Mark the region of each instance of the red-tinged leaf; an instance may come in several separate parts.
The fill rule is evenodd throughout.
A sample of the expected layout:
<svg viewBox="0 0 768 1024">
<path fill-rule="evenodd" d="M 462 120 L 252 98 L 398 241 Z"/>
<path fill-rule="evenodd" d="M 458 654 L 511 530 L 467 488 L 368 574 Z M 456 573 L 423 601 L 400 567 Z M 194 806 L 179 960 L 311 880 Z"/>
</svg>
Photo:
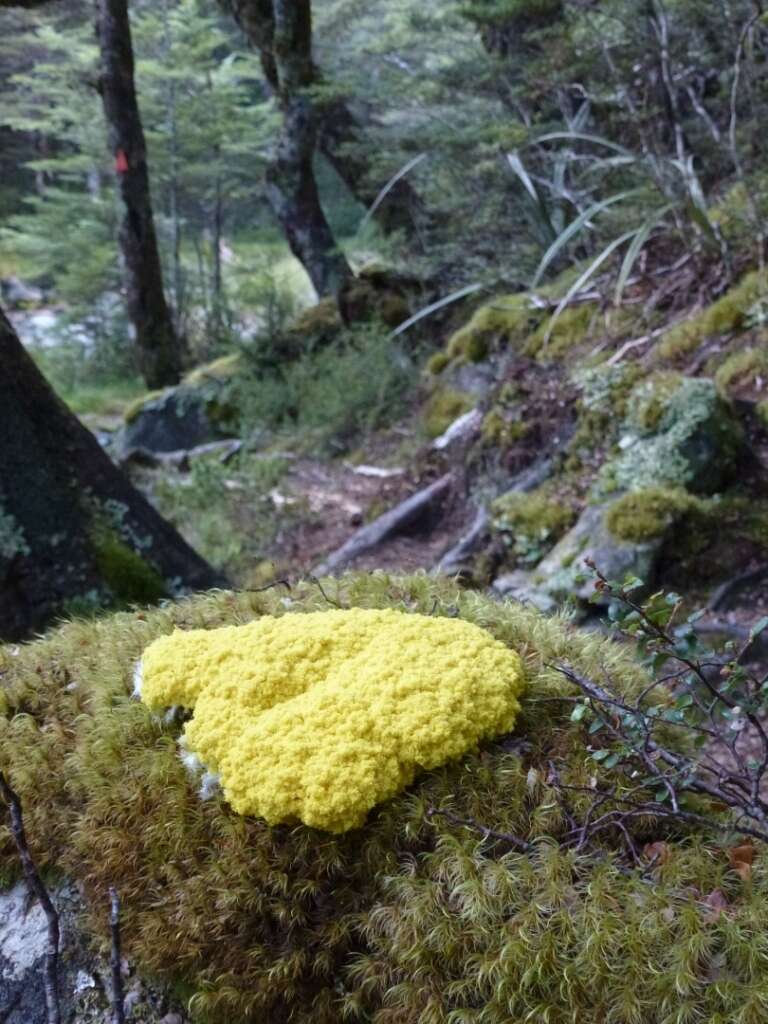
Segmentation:
<svg viewBox="0 0 768 1024">
<path fill-rule="evenodd" d="M 754 848 L 750 842 L 731 848 L 728 852 L 730 867 L 739 874 L 743 881 L 750 881 L 752 872 L 752 866 L 754 858 Z"/>
<path fill-rule="evenodd" d="M 670 845 L 662 841 L 659 841 L 647 844 L 643 847 L 643 855 L 650 861 L 654 861 L 659 864 L 665 864 L 671 859 L 672 851 Z"/>
</svg>

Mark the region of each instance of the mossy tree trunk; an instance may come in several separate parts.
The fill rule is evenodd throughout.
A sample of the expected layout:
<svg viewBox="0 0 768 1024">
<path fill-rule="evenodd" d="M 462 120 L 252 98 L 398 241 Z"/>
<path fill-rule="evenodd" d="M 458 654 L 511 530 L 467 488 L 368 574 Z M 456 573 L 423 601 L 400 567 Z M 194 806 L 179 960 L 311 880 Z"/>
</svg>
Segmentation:
<svg viewBox="0 0 768 1024">
<path fill-rule="evenodd" d="M 22 345 L 4 313 L 0 309 L 0 638 L 19 638 L 41 627 L 69 607 L 85 607 L 103 602 L 147 602 L 182 588 L 203 589 L 224 582 L 150 505 L 114 465 L 93 436 L 55 395 Z"/>
<path fill-rule="evenodd" d="M 317 146 L 355 198 L 368 208 L 373 204 L 384 182 L 376 183 L 369 159 L 359 146 L 366 127 L 352 111 L 344 97 L 338 96 L 316 106 Z M 221 0 L 230 10 L 259 55 L 265 78 L 271 90 L 277 95 L 281 89 L 275 52 L 275 20 L 272 0 Z M 423 208 L 420 200 L 408 181 L 401 179 L 392 187 L 386 199 L 376 210 L 374 216 L 385 231 L 402 229 L 409 233 L 414 229 L 416 213 Z M 320 70 L 310 59 L 308 82 L 315 86 L 324 84 Z"/>
<path fill-rule="evenodd" d="M 165 297 L 162 272 L 152 209 L 145 140 L 134 83 L 134 62 L 127 0 L 97 0 L 97 34 L 101 55 L 100 88 L 124 211 L 120 232 L 120 243 L 125 271 L 128 315 L 135 332 L 140 368 L 149 388 L 157 388 L 177 383 L 181 375 L 183 347 L 175 329 L 172 316 Z"/>
</svg>

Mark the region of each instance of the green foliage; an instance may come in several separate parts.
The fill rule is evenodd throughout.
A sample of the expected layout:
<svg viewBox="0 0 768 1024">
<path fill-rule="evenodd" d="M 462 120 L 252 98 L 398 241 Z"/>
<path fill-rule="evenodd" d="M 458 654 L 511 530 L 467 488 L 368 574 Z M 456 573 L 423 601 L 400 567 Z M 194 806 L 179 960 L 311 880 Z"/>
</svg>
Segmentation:
<svg viewBox="0 0 768 1024">
<path fill-rule="evenodd" d="M 35 361 L 57 393 L 77 412 L 104 411 L 120 411 L 123 404 L 139 395 L 145 386 L 139 377 L 134 350 L 126 341 L 125 319 L 120 311 L 102 305 L 93 318 L 87 318 L 84 323 L 71 323 L 66 316 L 58 320 L 54 329 L 56 336 L 55 342 L 31 343 L 28 348 Z"/>
<path fill-rule="evenodd" d="M 270 494 L 279 485 L 288 468 L 286 462 L 278 456 L 241 455 L 224 465 L 214 456 L 194 458 L 188 475 L 162 474 L 153 486 L 159 511 L 174 524 L 197 551 L 211 563 L 242 583 L 252 585 L 253 568 L 270 552 L 278 532 L 287 528 L 303 508 L 287 498 L 285 508 L 278 510 Z"/>
<path fill-rule="evenodd" d="M 611 533 L 619 540 L 640 543 L 665 536 L 673 525 L 688 512 L 699 505 L 700 501 L 681 489 L 654 487 L 628 493 L 611 504 L 606 516 L 606 524 Z"/>
<path fill-rule="evenodd" d="M 363 436 L 394 421 L 405 409 L 418 384 L 417 352 L 406 352 L 378 322 L 365 323 L 348 330 L 341 330 L 335 312 L 330 342 L 318 345 L 318 336 L 307 332 L 309 324 L 299 319 L 286 339 L 291 346 L 289 359 L 276 363 L 272 348 L 265 355 L 253 354 L 255 365 L 253 373 L 246 372 L 232 382 L 230 399 L 241 412 L 244 430 L 292 431 L 306 447 L 328 452 L 341 452 L 357 446 Z M 295 345 L 303 347 L 303 354 L 297 359 Z M 267 369 L 258 369 L 263 359 L 268 363 Z M 329 326 L 324 319 L 321 324 L 323 331 Z"/>
</svg>

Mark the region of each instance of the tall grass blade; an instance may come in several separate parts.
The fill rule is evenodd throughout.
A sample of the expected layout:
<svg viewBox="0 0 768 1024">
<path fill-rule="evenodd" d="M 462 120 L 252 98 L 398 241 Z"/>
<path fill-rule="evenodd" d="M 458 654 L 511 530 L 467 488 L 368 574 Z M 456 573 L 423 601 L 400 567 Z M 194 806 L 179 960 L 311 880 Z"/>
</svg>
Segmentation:
<svg viewBox="0 0 768 1024">
<path fill-rule="evenodd" d="M 548 344 L 554 327 L 557 320 L 569 304 L 571 300 L 582 288 L 612 254 L 618 248 L 636 234 L 637 229 L 633 229 L 615 239 L 606 247 L 573 284 L 557 307 L 549 323 L 544 343 Z"/>
<path fill-rule="evenodd" d="M 430 304 L 410 317 L 391 332 L 391 337 L 395 337 L 401 334 L 416 323 L 436 311 L 451 303 L 459 300 L 480 290 L 485 286 L 481 283 L 475 283 L 464 287 Z"/>
</svg>

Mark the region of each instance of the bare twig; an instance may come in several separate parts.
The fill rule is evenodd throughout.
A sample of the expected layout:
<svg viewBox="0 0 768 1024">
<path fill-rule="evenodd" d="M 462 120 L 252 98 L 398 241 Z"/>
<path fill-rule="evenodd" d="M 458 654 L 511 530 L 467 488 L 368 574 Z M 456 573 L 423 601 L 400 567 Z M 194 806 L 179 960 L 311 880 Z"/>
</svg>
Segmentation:
<svg viewBox="0 0 768 1024">
<path fill-rule="evenodd" d="M 60 936 L 59 917 L 46 889 L 30 851 L 24 828 L 22 809 L 20 799 L 7 781 L 4 774 L 0 771 L 0 794 L 8 806 L 10 818 L 12 835 L 17 849 L 30 895 L 40 903 L 47 921 L 47 940 L 44 979 L 47 1024 L 61 1024 L 61 1016 L 58 991 L 58 961 Z"/>
<path fill-rule="evenodd" d="M 528 852 L 533 849 L 533 844 L 510 833 L 499 832 L 489 828 L 473 820 L 459 817 L 448 811 L 430 806 L 426 813 L 428 819 L 438 816 L 442 817 L 451 823 L 481 834 L 484 838 L 497 840 L 508 843 L 520 852 Z"/>
<path fill-rule="evenodd" d="M 323 587 L 322 583 L 317 576 L 310 574 L 308 578 L 317 586 L 322 596 L 328 604 L 338 609 L 342 609 L 343 605 L 329 596 Z"/>
</svg>

